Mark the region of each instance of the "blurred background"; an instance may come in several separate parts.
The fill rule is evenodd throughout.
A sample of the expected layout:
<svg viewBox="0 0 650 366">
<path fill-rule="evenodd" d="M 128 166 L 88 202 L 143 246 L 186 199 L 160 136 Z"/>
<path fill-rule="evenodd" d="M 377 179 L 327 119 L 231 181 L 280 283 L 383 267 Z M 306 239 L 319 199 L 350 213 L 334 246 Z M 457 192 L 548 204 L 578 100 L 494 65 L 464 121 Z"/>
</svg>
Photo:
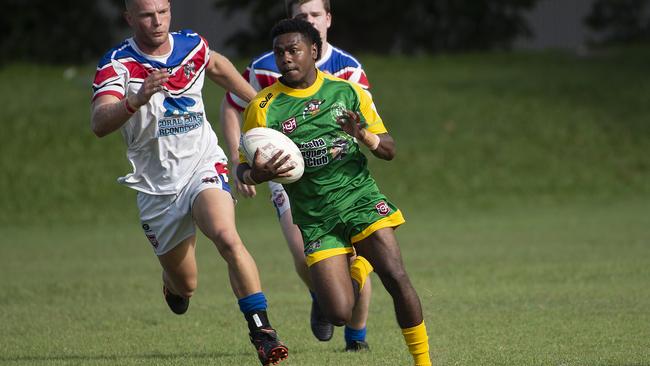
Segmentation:
<svg viewBox="0 0 650 366">
<path fill-rule="evenodd" d="M 406 0 L 398 2 L 379 2 L 367 0 L 348 2 L 333 0 L 334 21 L 330 37 L 338 46 L 351 52 L 368 52 L 387 55 L 499 50 L 559 48 L 577 52 L 587 52 L 591 47 L 618 42 L 647 41 L 650 37 L 650 8 L 647 0 L 432 0 Z M 122 16 L 123 0 L 65 0 L 56 2 L 41 0 L 5 0 L 0 25 L 3 34 L 0 45 L 0 62 L 31 61 L 52 63 L 79 63 L 92 61 L 129 34 Z M 287 15 L 282 1 L 244 0 L 186 0 L 172 1 L 173 17 L 172 29 L 191 28 L 203 35 L 214 48 L 231 57 L 249 57 L 268 48 L 268 33 L 274 22 Z"/>
<path fill-rule="evenodd" d="M 558 200 L 568 196 L 650 193 L 649 179 L 648 68 L 650 33 L 650 0 L 405 0 L 394 2 L 332 0 L 333 21 L 328 41 L 358 57 L 366 69 L 377 104 L 394 134 L 406 140 L 398 160 L 403 178 L 390 183 L 388 189 L 405 192 L 421 188 L 421 200 L 406 199 L 407 205 L 425 202 L 475 207 L 481 203 L 516 196 L 529 202 L 541 197 Z M 131 34 L 123 19 L 123 0 L 28 0 L 6 0 L 0 18 L 0 95 L 13 122 L 4 127 L 3 136 L 15 136 L 2 144 L 0 159 L 4 173 L 2 179 L 0 223 L 29 222 L 36 212 L 45 212 L 55 207 L 60 215 L 40 217 L 47 221 L 57 217 L 75 221 L 92 221 L 111 212 L 130 200 L 130 194 L 120 191 L 113 179 L 128 170 L 118 133 L 98 141 L 87 128 L 93 69 L 102 54 Z M 172 29 L 190 28 L 206 36 L 212 48 L 226 54 L 242 71 L 249 59 L 270 49 L 269 29 L 285 14 L 284 1 L 242 0 L 172 0 Z M 205 89 L 207 112 L 215 128 L 219 132 L 218 107 L 223 91 L 208 83 Z M 46 167 L 58 167 L 48 171 L 48 180 L 60 182 L 54 186 L 43 185 L 37 173 Z M 115 209 L 95 210 L 90 202 L 100 202 Z M 99 164 L 91 151 L 107 151 Z M 377 164 L 378 173 L 393 167 Z"/>
</svg>

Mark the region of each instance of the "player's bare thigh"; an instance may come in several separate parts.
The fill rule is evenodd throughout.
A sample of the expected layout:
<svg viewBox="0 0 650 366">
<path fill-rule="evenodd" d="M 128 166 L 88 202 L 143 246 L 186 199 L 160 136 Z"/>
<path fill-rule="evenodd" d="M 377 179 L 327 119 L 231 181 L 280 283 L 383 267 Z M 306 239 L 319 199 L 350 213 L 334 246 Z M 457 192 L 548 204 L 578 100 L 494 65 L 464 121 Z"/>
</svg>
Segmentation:
<svg viewBox="0 0 650 366">
<path fill-rule="evenodd" d="M 343 325 L 350 320 L 355 301 L 352 283 L 349 270 L 349 264 L 347 255 L 343 254 L 330 257 L 313 264 L 309 269 L 312 282 L 321 308 L 330 321 L 336 325 Z"/>
<path fill-rule="evenodd" d="M 199 193 L 193 204 L 192 213 L 194 220 L 202 232 L 216 244 L 219 250 L 224 246 L 236 245 L 240 241 L 236 229 L 235 223 L 234 202 L 230 193 L 217 188 L 206 189 Z"/>
</svg>

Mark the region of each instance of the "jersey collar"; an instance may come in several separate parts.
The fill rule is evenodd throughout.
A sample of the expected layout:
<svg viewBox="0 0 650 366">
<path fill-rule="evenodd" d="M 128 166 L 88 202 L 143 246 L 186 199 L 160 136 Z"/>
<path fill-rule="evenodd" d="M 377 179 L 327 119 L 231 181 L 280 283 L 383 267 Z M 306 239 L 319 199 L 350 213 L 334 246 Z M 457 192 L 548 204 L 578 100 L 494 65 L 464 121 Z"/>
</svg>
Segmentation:
<svg viewBox="0 0 650 366">
<path fill-rule="evenodd" d="M 331 44 L 327 43 L 326 45 L 326 49 L 325 53 L 321 55 L 321 58 L 316 62 L 316 66 L 319 70 L 323 64 L 329 60 L 332 54 L 332 48 L 333 48 Z"/>
<path fill-rule="evenodd" d="M 317 74 L 315 82 L 312 85 L 305 89 L 295 89 L 288 86 L 279 81 L 278 80 L 279 91 L 290 96 L 299 98 L 303 98 L 311 96 L 315 94 L 321 87 L 324 81 L 324 76 L 323 72 L 317 69 Z"/>
</svg>

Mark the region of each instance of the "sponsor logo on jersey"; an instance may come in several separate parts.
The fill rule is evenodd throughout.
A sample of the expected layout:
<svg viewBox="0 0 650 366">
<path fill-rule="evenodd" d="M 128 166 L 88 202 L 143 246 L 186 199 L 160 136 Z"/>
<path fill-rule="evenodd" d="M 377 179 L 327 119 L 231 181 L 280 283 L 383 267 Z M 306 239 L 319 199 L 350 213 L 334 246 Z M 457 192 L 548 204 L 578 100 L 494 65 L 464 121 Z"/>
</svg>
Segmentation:
<svg viewBox="0 0 650 366">
<path fill-rule="evenodd" d="M 282 123 L 282 129 L 284 134 L 289 134 L 294 131 L 297 127 L 297 123 L 295 117 L 291 117 Z"/>
<path fill-rule="evenodd" d="M 260 102 L 259 107 L 261 108 L 265 108 L 268 103 L 272 97 L 273 95 L 272 93 L 268 93 L 265 97 L 265 99 Z"/>
<path fill-rule="evenodd" d="M 391 209 L 385 201 L 381 201 L 375 205 L 375 207 L 379 215 L 384 216 L 386 216 L 391 210 Z"/>
<path fill-rule="evenodd" d="M 161 137 L 183 134 L 200 127 L 203 125 L 203 112 L 192 112 L 187 109 L 197 103 L 191 98 L 187 97 L 175 98 L 169 97 L 164 100 L 163 105 L 165 109 L 164 117 L 158 121 L 158 136 Z"/>
<path fill-rule="evenodd" d="M 157 239 L 155 234 L 148 224 L 143 224 L 142 227 L 145 232 L 145 235 L 150 242 L 153 247 L 156 248 L 160 245 Z"/>
<path fill-rule="evenodd" d="M 307 255 L 314 253 L 316 250 L 320 249 L 321 245 L 321 240 L 319 239 L 308 244 L 305 249 L 304 253 Z"/>
<path fill-rule="evenodd" d="M 204 183 L 210 183 L 215 184 L 220 182 L 219 176 L 213 176 L 211 177 L 206 177 L 202 178 L 201 182 Z"/>
<path fill-rule="evenodd" d="M 306 167 L 312 167 L 323 166 L 329 163 L 330 159 L 326 142 L 323 138 L 319 138 L 303 143 L 297 144 L 300 150 Z"/>
<path fill-rule="evenodd" d="M 303 111 L 303 119 L 307 117 L 307 115 L 311 115 L 311 116 L 315 115 L 320 111 L 320 107 L 325 101 L 326 100 L 321 100 L 313 99 L 305 103 L 305 107 Z"/>
</svg>

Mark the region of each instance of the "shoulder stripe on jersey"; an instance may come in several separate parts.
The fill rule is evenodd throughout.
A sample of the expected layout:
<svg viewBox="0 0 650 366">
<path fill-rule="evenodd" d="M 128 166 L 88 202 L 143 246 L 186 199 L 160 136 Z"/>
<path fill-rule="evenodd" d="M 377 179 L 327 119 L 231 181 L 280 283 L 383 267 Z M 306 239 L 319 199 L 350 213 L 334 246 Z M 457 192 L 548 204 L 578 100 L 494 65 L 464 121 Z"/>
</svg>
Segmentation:
<svg viewBox="0 0 650 366">
<path fill-rule="evenodd" d="M 344 51 L 339 48 L 335 47 L 332 46 L 333 49 L 341 55 L 351 60 L 355 63 L 357 67 L 361 67 L 361 64 L 355 57 L 348 53 Z"/>
<path fill-rule="evenodd" d="M 275 60 L 273 56 L 273 51 L 264 54 L 253 60 L 250 65 L 253 68 L 257 69 L 270 70 L 278 72 L 277 65 L 275 64 Z"/>
</svg>

